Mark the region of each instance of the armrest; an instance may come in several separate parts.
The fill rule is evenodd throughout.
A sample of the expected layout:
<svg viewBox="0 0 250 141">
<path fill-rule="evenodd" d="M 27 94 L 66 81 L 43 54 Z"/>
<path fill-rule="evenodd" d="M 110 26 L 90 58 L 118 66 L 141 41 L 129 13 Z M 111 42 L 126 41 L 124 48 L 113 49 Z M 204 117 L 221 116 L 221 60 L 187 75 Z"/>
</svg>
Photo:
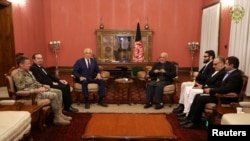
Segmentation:
<svg viewBox="0 0 250 141">
<path fill-rule="evenodd" d="M 32 102 L 32 106 L 33 105 L 37 104 L 36 100 L 35 100 L 38 93 L 34 92 L 31 93 L 30 91 L 17 91 L 16 94 L 16 96 L 23 97 L 31 97 Z"/>
<path fill-rule="evenodd" d="M 239 95 L 236 93 L 232 93 L 222 94 L 216 93 L 215 96 L 216 97 L 218 101 L 218 105 L 221 106 L 222 102 L 221 104 L 221 99 L 228 98 L 229 99 L 234 98 L 232 99 L 239 98 Z"/>
</svg>

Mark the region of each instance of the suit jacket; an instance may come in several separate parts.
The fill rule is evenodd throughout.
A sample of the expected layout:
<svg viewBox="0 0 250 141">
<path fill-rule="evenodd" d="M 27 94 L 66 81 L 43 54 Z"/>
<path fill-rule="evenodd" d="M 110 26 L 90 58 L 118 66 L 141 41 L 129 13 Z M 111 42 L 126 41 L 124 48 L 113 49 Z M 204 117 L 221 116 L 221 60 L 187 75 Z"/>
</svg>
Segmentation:
<svg viewBox="0 0 250 141">
<path fill-rule="evenodd" d="M 38 65 L 34 63 L 30 68 L 30 70 L 33 74 L 35 76 L 36 80 L 43 84 L 46 84 L 52 86 L 53 84 L 53 82 L 55 82 L 59 83 L 59 79 L 53 75 L 48 72 L 43 66 L 38 66 Z M 45 71 L 44 73 L 42 69 L 42 67 Z"/>
<path fill-rule="evenodd" d="M 241 72 L 237 69 L 235 70 L 229 74 L 225 80 L 223 80 L 221 86 L 216 88 L 212 88 L 210 91 L 210 94 L 213 95 L 216 93 L 225 94 L 232 92 L 239 94 L 241 90 L 243 84 L 243 80 L 241 74 Z"/>
<path fill-rule="evenodd" d="M 208 63 L 206 67 L 204 66 L 199 72 L 198 76 L 196 78 L 196 82 L 202 85 L 203 85 L 208 78 L 215 72 L 215 69 L 213 67 L 213 61 L 210 61 L 209 64 Z"/>
<path fill-rule="evenodd" d="M 225 68 L 222 69 L 213 76 L 212 76 L 208 78 L 203 86 L 203 88 L 207 88 L 205 87 L 211 88 L 215 88 L 220 87 L 222 83 L 222 79 L 223 79 L 225 74 L 226 74 Z"/>
<path fill-rule="evenodd" d="M 91 80 L 92 79 L 94 79 L 96 77 L 97 73 L 100 73 L 100 70 L 97 62 L 96 59 L 91 58 L 90 61 L 90 68 L 88 68 L 86 62 L 85 63 L 85 58 L 82 58 L 77 60 L 73 67 L 73 72 L 71 73 L 75 76 L 77 81 L 79 81 L 79 80 L 81 76 Z"/>
<path fill-rule="evenodd" d="M 152 68 L 149 72 L 149 77 L 150 75 L 151 80 L 157 80 L 157 77 L 158 79 L 159 77 L 160 81 L 165 81 L 168 83 L 166 84 L 171 84 L 173 82 L 173 78 L 176 77 L 177 74 L 175 65 L 172 63 L 168 61 L 163 64 L 159 62 L 155 63 Z M 158 74 L 154 73 L 155 68 L 156 69 L 163 69 L 161 68 L 165 69 L 166 72 L 162 74 L 156 73 Z"/>
</svg>

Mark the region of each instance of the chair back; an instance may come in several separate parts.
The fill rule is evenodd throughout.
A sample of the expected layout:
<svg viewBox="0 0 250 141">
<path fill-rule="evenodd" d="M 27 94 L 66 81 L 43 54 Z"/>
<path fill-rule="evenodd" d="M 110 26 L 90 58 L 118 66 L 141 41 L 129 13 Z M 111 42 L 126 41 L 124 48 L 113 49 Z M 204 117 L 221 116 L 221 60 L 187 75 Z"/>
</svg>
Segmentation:
<svg viewBox="0 0 250 141">
<path fill-rule="evenodd" d="M 243 81 L 243 83 L 241 91 L 239 95 L 239 102 L 242 101 L 244 100 L 242 99 L 244 99 L 247 86 L 248 82 L 248 76 L 243 73 L 242 75 Z"/>
<path fill-rule="evenodd" d="M 14 82 L 13 77 L 16 73 L 17 71 L 17 67 L 12 67 L 9 71 L 9 72 L 4 74 L 5 76 L 7 86 L 7 90 L 10 98 L 13 99 L 17 99 L 16 90 L 17 92 Z"/>
</svg>

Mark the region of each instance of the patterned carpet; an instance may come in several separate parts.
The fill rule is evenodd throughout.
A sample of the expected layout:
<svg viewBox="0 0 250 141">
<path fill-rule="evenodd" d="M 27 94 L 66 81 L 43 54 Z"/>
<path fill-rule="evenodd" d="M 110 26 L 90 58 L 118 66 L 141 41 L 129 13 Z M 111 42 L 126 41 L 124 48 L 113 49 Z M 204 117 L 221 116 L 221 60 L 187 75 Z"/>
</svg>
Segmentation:
<svg viewBox="0 0 250 141">
<path fill-rule="evenodd" d="M 142 88 L 139 83 L 135 82 L 134 82 L 131 87 L 130 91 L 131 97 L 131 103 L 134 104 L 143 104 L 145 103 L 145 99 L 146 93 L 145 88 Z M 107 103 L 111 104 L 115 104 L 118 103 L 118 97 L 116 91 L 117 93 L 116 85 L 115 87 L 113 80 L 112 82 L 112 79 L 110 83 L 108 83 L 107 92 L 105 99 Z M 123 90 L 122 94 L 122 98 L 119 99 L 121 99 L 120 104 L 124 104 L 128 103 L 128 98 L 125 90 L 124 92 Z M 92 100 L 93 103 L 96 103 L 98 99 L 98 95 L 92 96 L 94 95 L 89 95 L 89 99 Z M 169 99 L 165 96 L 163 96 L 163 100 L 165 104 L 168 104 Z M 72 96 L 74 102 L 76 102 L 76 94 L 73 93 Z M 84 99 L 82 94 L 80 97 L 81 104 L 82 103 L 84 103 Z M 95 100 L 94 98 L 95 96 Z"/>
</svg>

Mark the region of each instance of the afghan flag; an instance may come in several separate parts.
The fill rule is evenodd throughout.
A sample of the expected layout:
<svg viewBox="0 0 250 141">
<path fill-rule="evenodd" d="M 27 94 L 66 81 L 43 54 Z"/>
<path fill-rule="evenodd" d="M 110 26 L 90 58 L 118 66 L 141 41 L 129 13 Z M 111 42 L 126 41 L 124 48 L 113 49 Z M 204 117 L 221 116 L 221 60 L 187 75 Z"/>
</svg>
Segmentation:
<svg viewBox="0 0 250 141">
<path fill-rule="evenodd" d="M 136 62 L 143 62 L 144 58 L 144 51 L 142 42 L 141 38 L 141 34 L 139 22 L 138 21 L 137 26 L 136 35 L 134 48 L 133 61 Z"/>
</svg>

